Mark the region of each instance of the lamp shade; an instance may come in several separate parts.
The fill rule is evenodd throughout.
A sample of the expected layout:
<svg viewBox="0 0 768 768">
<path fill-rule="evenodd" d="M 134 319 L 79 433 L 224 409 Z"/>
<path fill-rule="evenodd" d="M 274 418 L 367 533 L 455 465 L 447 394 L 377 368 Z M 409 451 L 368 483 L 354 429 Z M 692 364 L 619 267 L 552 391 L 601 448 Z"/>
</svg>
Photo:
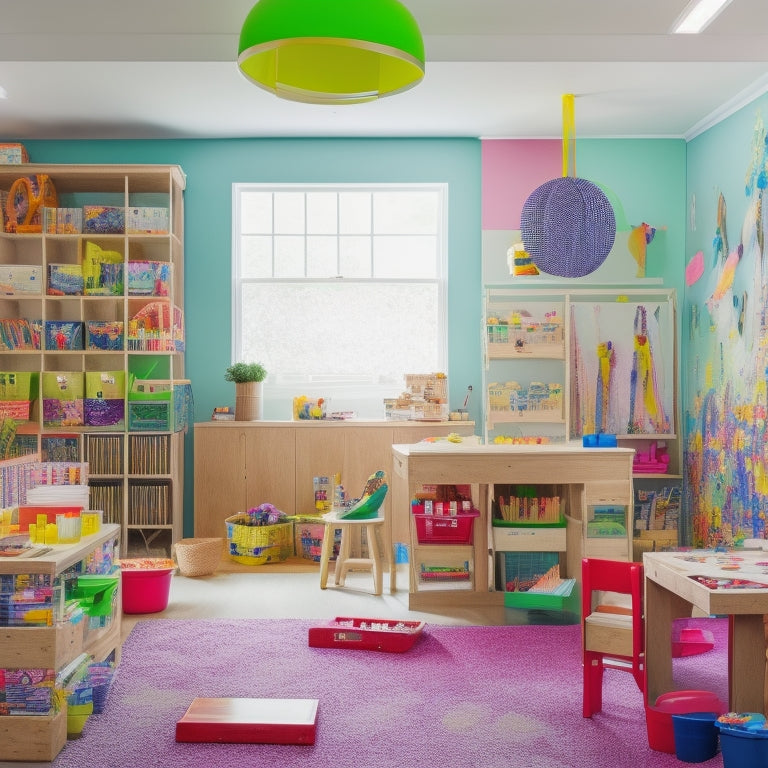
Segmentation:
<svg viewBox="0 0 768 768">
<path fill-rule="evenodd" d="M 245 19 L 240 35 L 238 65 L 242 73 L 255 84 L 285 99 L 319 104 L 341 104 L 365 102 L 404 91 L 420 82 L 424 74 L 424 46 L 419 27 L 409 10 L 396 0 L 258 0 Z"/>
</svg>

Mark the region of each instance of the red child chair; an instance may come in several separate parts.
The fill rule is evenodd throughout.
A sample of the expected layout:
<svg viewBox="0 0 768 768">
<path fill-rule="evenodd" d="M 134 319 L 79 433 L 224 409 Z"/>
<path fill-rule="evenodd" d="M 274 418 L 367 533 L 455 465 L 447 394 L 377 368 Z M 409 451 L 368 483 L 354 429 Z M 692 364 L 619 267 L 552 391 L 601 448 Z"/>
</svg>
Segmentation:
<svg viewBox="0 0 768 768">
<path fill-rule="evenodd" d="M 602 710 L 602 694 L 603 672 L 606 667 L 627 671 L 632 673 L 640 691 L 644 691 L 644 659 L 643 566 L 638 563 L 585 557 L 582 561 L 582 629 L 583 651 L 583 717 L 589 717 Z"/>
</svg>

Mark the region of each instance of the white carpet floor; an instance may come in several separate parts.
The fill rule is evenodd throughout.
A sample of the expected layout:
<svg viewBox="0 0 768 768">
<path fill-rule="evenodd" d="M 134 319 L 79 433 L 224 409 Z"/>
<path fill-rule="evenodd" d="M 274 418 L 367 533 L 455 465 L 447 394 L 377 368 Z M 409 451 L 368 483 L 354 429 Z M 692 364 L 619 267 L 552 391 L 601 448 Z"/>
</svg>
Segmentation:
<svg viewBox="0 0 768 768">
<path fill-rule="evenodd" d="M 182 576 L 177 572 L 172 576 L 168 608 L 161 613 L 137 615 L 122 615 L 123 638 L 127 635 L 138 620 L 146 619 L 235 618 L 288 618 L 331 619 L 337 616 L 423 620 L 429 623 L 455 625 L 497 625 L 530 623 L 528 612 L 494 607 L 452 607 L 441 608 L 439 613 L 414 612 L 408 609 L 408 565 L 399 565 L 397 578 L 398 590 L 393 595 L 388 592 L 389 578 L 385 572 L 383 595 L 371 595 L 371 574 L 351 572 L 347 577 L 345 587 L 334 587 L 332 574 L 327 589 L 321 590 L 319 584 L 319 567 L 305 566 L 302 572 L 291 572 L 282 564 L 278 564 L 272 572 L 267 565 L 251 572 L 232 572 L 225 568 L 210 576 L 191 578 Z"/>
</svg>

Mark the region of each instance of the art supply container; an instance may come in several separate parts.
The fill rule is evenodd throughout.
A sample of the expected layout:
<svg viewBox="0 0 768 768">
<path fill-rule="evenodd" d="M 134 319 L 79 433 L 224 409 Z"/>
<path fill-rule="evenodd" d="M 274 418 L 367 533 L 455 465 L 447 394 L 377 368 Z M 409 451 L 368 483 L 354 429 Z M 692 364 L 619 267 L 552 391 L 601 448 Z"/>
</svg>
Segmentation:
<svg viewBox="0 0 768 768">
<path fill-rule="evenodd" d="M 676 758 L 684 762 L 695 763 L 707 761 L 716 755 L 718 748 L 718 730 L 716 725 L 717 715 L 713 712 L 695 712 L 697 713 L 672 714 Z"/>
<path fill-rule="evenodd" d="M 79 513 L 65 513 L 56 515 L 56 524 L 58 539 L 58 543 L 66 544 L 69 543 L 76 543 L 80 541 L 82 528 L 82 520 Z"/>
<path fill-rule="evenodd" d="M 122 576 L 122 602 L 123 612 L 127 614 L 144 614 L 160 612 L 166 609 L 168 604 L 172 574 L 176 567 L 176 563 L 170 559 L 164 558 L 125 559 L 119 562 Z"/>
<path fill-rule="evenodd" d="M 718 722 L 721 748 L 724 768 L 765 768 L 768 764 L 768 730 L 764 727 L 766 723 L 755 723 L 754 727 L 733 725 Z"/>
<path fill-rule="evenodd" d="M 701 690 L 682 690 L 669 692 L 659 696 L 654 705 L 647 704 L 645 708 L 648 740 L 650 749 L 675 755 L 676 751 L 672 716 L 676 714 L 688 714 L 698 712 L 713 712 L 719 715 L 727 711 L 727 706 L 719 700 L 715 693 Z"/>
</svg>

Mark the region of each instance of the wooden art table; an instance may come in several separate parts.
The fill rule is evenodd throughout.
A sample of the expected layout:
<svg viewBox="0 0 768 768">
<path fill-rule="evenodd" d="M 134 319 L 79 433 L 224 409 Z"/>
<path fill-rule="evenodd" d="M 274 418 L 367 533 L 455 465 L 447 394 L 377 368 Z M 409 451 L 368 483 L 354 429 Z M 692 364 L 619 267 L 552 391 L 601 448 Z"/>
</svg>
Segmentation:
<svg viewBox="0 0 768 768">
<path fill-rule="evenodd" d="M 671 648 L 672 625 L 675 618 L 690 616 L 694 607 L 706 615 L 728 616 L 730 620 L 729 645 L 729 706 L 732 711 L 763 712 L 766 658 L 764 615 L 768 613 L 768 551 L 738 550 L 720 553 L 709 550 L 693 550 L 686 552 L 666 552 L 644 553 L 645 595 L 647 698 L 652 703 L 663 693 L 674 690 Z"/>
</svg>

